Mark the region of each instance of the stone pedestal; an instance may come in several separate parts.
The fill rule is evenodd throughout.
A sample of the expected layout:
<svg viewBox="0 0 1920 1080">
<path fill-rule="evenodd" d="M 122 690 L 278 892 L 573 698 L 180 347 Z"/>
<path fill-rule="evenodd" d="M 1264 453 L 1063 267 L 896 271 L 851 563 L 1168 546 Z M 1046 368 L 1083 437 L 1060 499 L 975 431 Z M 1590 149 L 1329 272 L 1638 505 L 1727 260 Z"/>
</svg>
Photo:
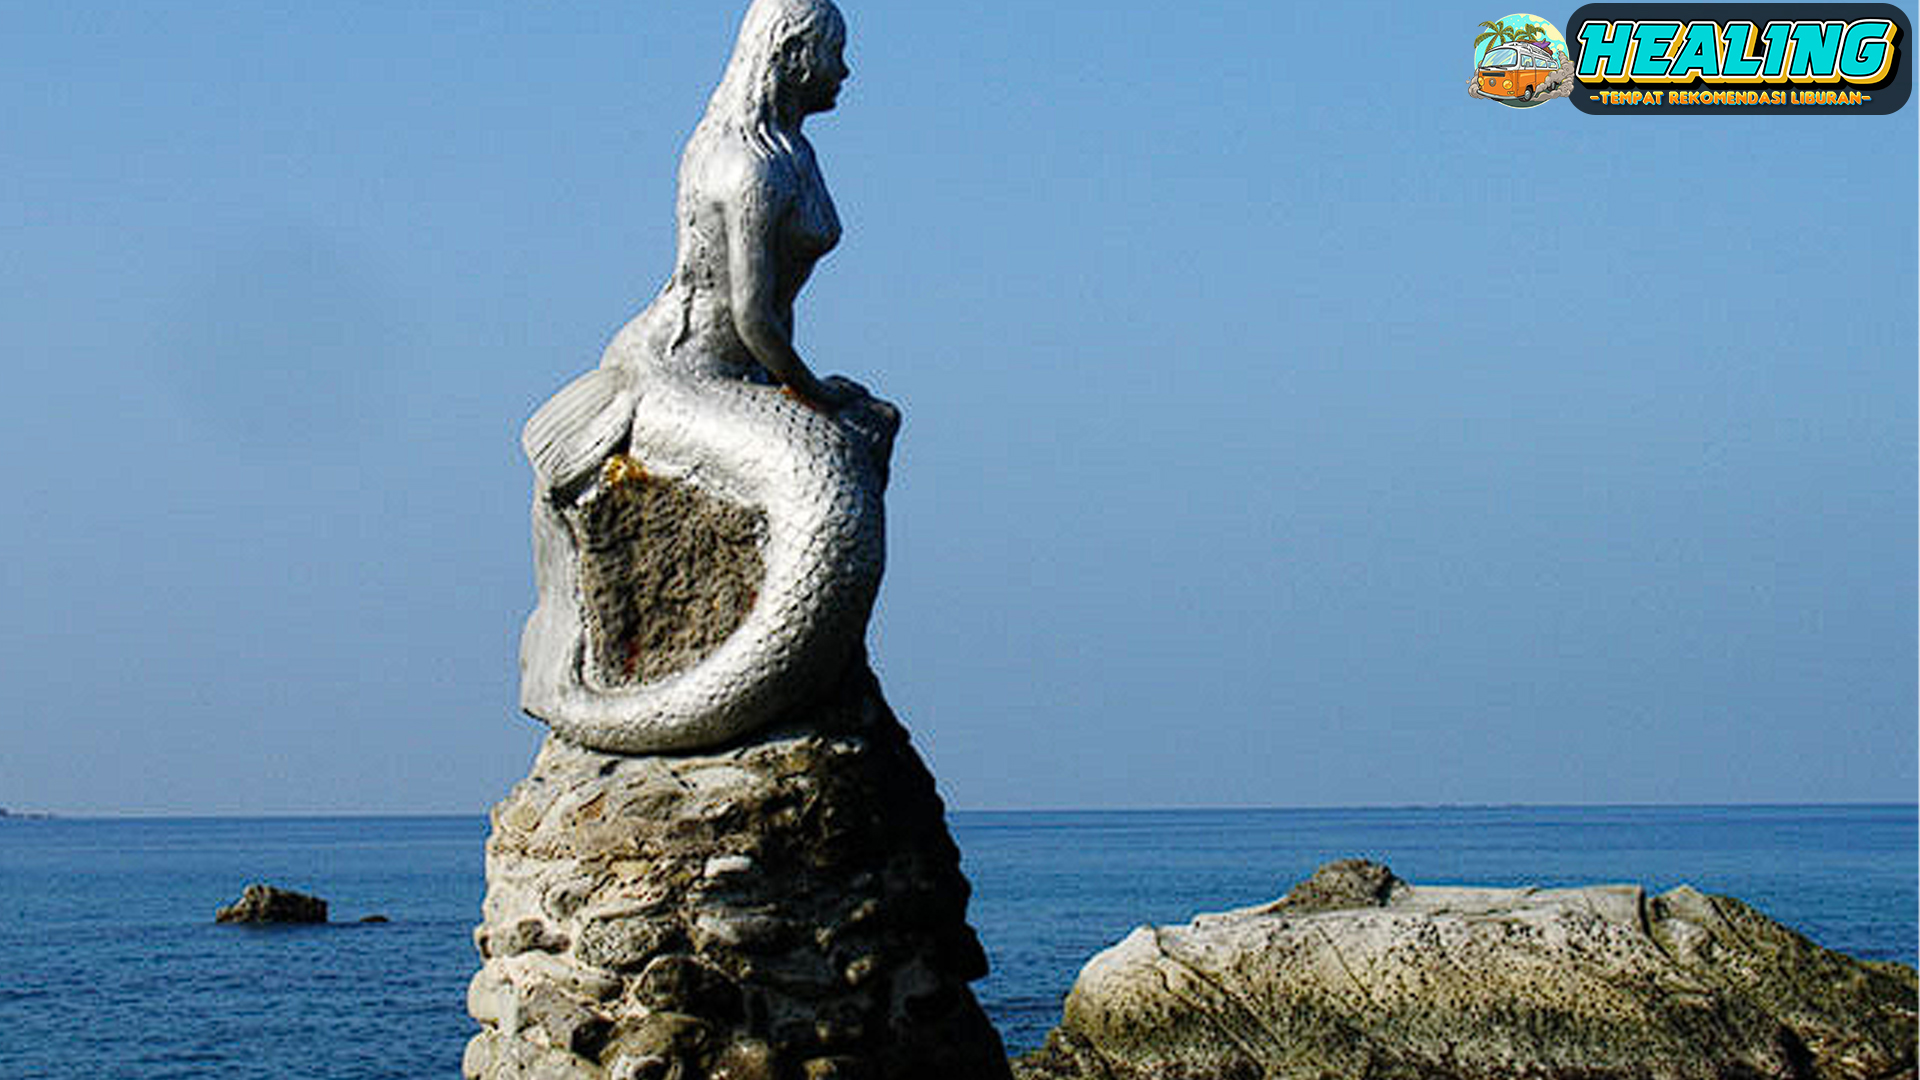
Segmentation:
<svg viewBox="0 0 1920 1080">
<path fill-rule="evenodd" d="M 692 754 L 628 756 L 591 751 L 549 736 L 528 776 L 493 810 L 483 922 L 474 936 L 486 963 L 469 988 L 468 1010 L 484 1026 L 465 1052 L 464 1075 L 477 1080 L 693 1080 L 705 1077 L 739 1080 L 992 1080 L 1009 1076 L 1004 1050 L 966 984 L 986 973 L 985 957 L 964 916 L 969 893 L 934 784 L 863 662 L 855 664 L 824 699 L 726 749 Z"/>
</svg>

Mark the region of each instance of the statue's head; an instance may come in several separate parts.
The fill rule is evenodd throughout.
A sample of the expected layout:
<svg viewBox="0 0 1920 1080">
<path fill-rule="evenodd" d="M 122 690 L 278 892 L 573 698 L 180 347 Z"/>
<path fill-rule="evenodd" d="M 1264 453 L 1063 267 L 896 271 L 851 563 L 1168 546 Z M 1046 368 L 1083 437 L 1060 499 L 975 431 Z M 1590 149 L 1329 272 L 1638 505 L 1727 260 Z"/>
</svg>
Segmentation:
<svg viewBox="0 0 1920 1080">
<path fill-rule="evenodd" d="M 728 69 L 714 97 L 715 106 L 724 103 L 760 124 L 764 122 L 783 104 L 803 115 L 831 109 L 848 71 L 843 58 L 846 30 L 843 18 L 831 0 L 754 0 L 742 23 Z"/>
</svg>

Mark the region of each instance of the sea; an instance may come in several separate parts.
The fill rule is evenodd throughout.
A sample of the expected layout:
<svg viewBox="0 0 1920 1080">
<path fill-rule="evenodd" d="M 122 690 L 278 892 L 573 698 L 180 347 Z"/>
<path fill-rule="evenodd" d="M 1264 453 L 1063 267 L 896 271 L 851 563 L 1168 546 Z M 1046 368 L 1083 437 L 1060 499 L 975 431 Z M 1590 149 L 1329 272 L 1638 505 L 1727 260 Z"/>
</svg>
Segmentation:
<svg viewBox="0 0 1920 1080">
<path fill-rule="evenodd" d="M 464 1011 L 465 986 L 480 962 L 470 939 L 483 896 L 484 817 L 0 819 L 0 1079 L 164 1080 L 305 1077 L 357 1080 L 459 1076 L 460 1053 L 476 1027 Z M 1865 958 L 1915 963 L 1920 807 L 1905 805 L 1526 807 L 1522 806 L 1061 812 L 952 812 L 949 820 L 974 888 L 970 913 L 993 968 L 974 990 L 1014 1054 L 1036 1047 L 1059 1017 L 1061 1000 L 1083 962 L 1140 924 L 1183 923 L 1196 914 L 1268 902 L 1333 858 L 1368 857 L 1417 883 L 1557 886 L 1632 881 L 1657 890 L 1681 884 L 1739 897 L 1826 946 Z M 333 923 L 315 927 L 241 928 L 214 925 L 213 912 L 258 880 L 328 897 Z"/>
</svg>

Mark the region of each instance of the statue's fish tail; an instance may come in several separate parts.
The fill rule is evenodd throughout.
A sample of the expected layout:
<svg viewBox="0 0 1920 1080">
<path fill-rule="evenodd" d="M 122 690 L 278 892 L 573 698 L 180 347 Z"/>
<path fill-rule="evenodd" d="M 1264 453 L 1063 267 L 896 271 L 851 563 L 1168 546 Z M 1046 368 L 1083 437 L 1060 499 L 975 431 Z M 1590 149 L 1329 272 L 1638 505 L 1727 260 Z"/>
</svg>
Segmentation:
<svg viewBox="0 0 1920 1080">
<path fill-rule="evenodd" d="M 765 515 L 762 586 L 741 624 L 714 650 L 684 670 L 635 688 L 599 689 L 586 686 L 584 649 L 577 645 L 558 686 L 530 671 L 523 683 L 523 706 L 565 737 L 596 749 L 626 752 L 667 751 L 725 743 L 771 721 L 830 681 L 857 651 L 884 565 L 883 485 L 871 447 L 858 433 L 764 385 L 725 381 L 686 386 L 673 379 L 650 380 L 639 390 L 628 449 L 650 475 L 695 485 L 710 495 L 757 509 Z M 581 637 L 577 621 L 566 630 Z"/>
</svg>

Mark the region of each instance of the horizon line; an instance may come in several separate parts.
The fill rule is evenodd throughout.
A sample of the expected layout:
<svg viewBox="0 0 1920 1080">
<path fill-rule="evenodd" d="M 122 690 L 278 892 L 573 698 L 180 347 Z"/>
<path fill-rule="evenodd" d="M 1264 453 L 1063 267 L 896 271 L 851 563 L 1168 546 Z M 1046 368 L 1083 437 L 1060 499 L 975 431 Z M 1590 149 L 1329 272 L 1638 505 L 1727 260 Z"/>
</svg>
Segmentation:
<svg viewBox="0 0 1920 1080">
<path fill-rule="evenodd" d="M 947 814 L 1018 814 L 1022 815 L 1232 813 L 1263 812 L 1363 812 L 1436 810 L 1790 809 L 1829 808 L 1906 808 L 1920 813 L 1920 801 L 1868 800 L 1805 802 L 1758 801 L 1750 802 L 1547 802 L 1503 801 L 1285 805 L 1175 805 L 1141 806 L 946 807 Z M 234 812 L 178 811 L 94 811 L 72 812 L 29 810 L 0 807 L 0 821 L 186 821 L 442 819 L 489 818 L 492 808 L 468 811 L 317 811 L 283 810 Z"/>
</svg>

